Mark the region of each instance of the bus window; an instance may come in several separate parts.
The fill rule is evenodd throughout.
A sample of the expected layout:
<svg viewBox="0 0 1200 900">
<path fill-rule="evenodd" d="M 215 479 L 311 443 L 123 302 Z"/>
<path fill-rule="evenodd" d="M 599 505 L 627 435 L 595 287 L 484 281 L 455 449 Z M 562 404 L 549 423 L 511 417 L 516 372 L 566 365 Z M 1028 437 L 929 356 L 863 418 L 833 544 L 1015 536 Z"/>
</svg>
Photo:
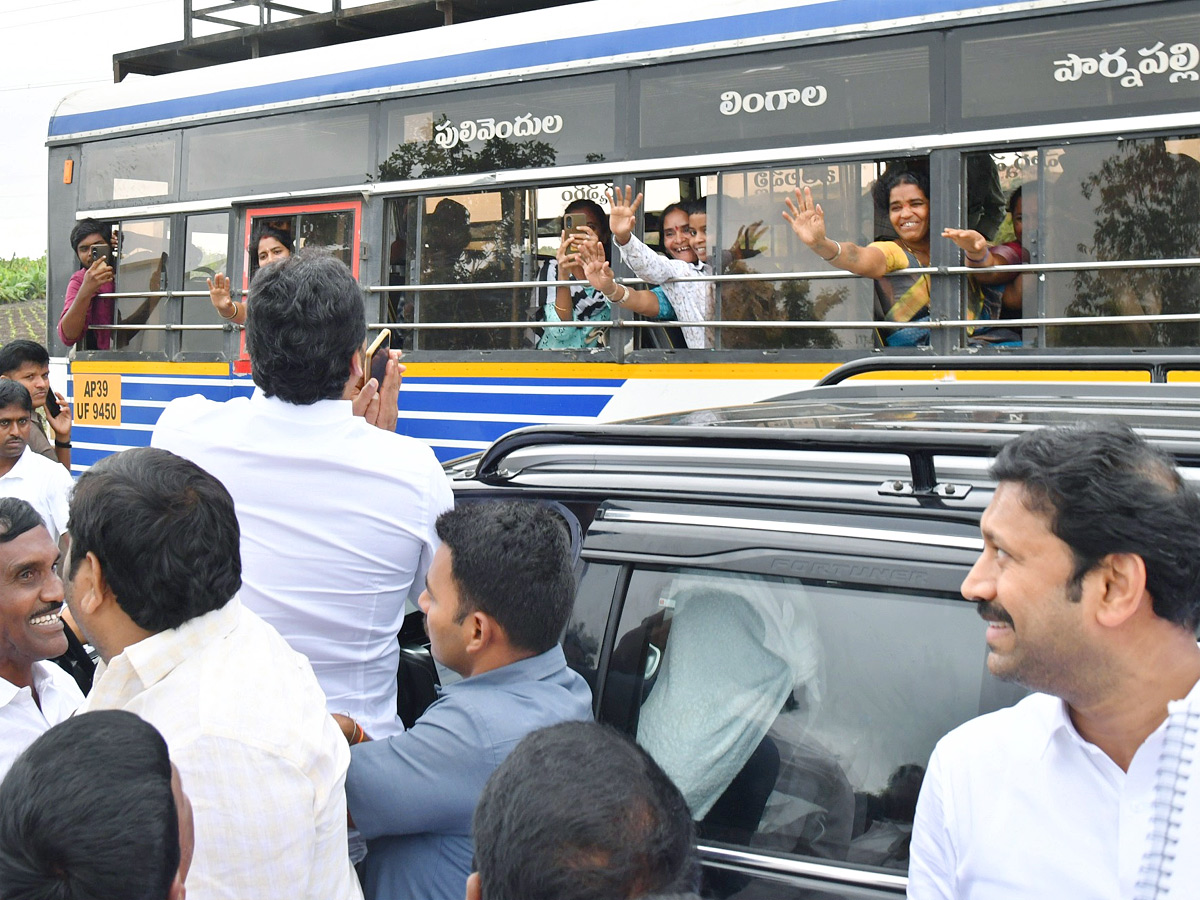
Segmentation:
<svg viewBox="0 0 1200 900">
<path fill-rule="evenodd" d="M 540 284 L 530 293 L 528 318 L 535 322 L 560 320 L 557 302 L 559 289 L 543 283 L 564 280 L 577 280 L 578 284 L 562 288 L 569 297 L 573 317 L 580 321 L 611 321 L 611 310 L 607 301 L 588 285 L 581 271 L 561 271 L 557 263 L 557 254 L 562 244 L 562 236 L 571 215 L 570 225 L 590 227 L 601 241 L 611 265 L 614 253 L 609 230 L 609 213 L 607 192 L 612 189 L 611 183 L 591 183 L 540 188 L 535 191 L 537 238 L 531 276 Z M 525 331 L 527 346 L 543 349 L 592 349 L 607 345 L 608 333 L 600 329 L 559 327 L 535 328 Z"/>
<path fill-rule="evenodd" d="M 421 199 L 419 233 L 416 263 L 420 285 L 455 285 L 523 281 L 524 260 L 531 252 L 534 229 L 528 224 L 529 198 L 524 189 L 464 194 L 427 196 Z M 434 290 L 416 292 L 413 319 L 419 325 L 482 322 L 525 322 L 529 295 L 526 288 L 482 288 L 469 290 Z M 526 343 L 520 329 L 421 328 L 417 333 L 413 347 L 425 350 L 484 350 L 521 349 Z"/>
<path fill-rule="evenodd" d="M 168 290 L 168 265 L 170 241 L 170 218 L 158 218 L 120 222 L 120 243 L 116 276 L 117 293 L 138 294 Z M 158 297 L 125 297 L 116 301 L 116 325 L 137 325 L 162 326 L 166 304 Z M 152 329 L 138 330 L 122 330 L 115 331 L 112 345 L 113 349 L 147 352 L 165 352 L 165 331 Z"/>
<path fill-rule="evenodd" d="M 1193 136 L 1098 141 L 1042 149 L 1043 156 L 1055 155 L 1055 167 L 1046 166 L 1041 231 L 1046 262 L 1067 262 L 1194 258 L 1200 247 L 1200 138 Z M 1135 268 L 1053 273 L 1046 277 L 1045 314 L 1051 316 L 1153 315 L 1196 312 L 1196 298 L 1200 291 L 1200 271 L 1194 268 Z M 1047 328 L 1047 346 L 1091 346 L 1154 347 L 1197 346 L 1199 334 L 1197 323 L 1142 322 L 1125 324 Z"/>
<path fill-rule="evenodd" d="M 721 175 L 716 228 L 709 231 L 710 260 L 720 251 L 720 274 L 737 275 L 825 271 L 831 268 L 797 239 L 780 214 L 796 189 L 807 187 L 823 210 L 828 237 L 864 246 L 875 240 L 895 240 L 887 214 L 877 212 L 870 193 L 876 179 L 892 168 L 928 167 L 923 158 L 775 167 L 726 173 Z M 849 276 L 845 279 L 726 282 L 719 289 L 720 319 L 752 322 L 775 321 L 812 322 L 814 327 L 724 329 L 721 347 L 738 349 L 808 348 L 870 350 L 884 337 L 869 329 L 830 328 L 819 325 L 822 320 L 870 322 L 880 317 L 875 288 L 871 280 Z"/>
<path fill-rule="evenodd" d="M 186 236 L 183 289 L 187 291 L 207 291 L 208 281 L 218 273 L 230 274 L 228 266 L 229 218 L 228 213 L 207 213 L 188 216 L 186 220 Z M 185 331 L 181 335 L 181 349 L 186 352 L 203 352 L 220 353 L 224 348 L 225 335 L 219 331 Z M 206 296 L 183 298 L 181 320 L 183 324 L 208 325 L 216 324 L 212 305 Z"/>
<path fill-rule="evenodd" d="M 416 208 L 419 201 L 414 198 L 395 198 L 387 202 L 385 217 L 387 254 L 385 284 L 392 288 L 410 284 L 409 273 L 413 271 L 413 260 L 417 243 L 415 229 L 417 218 Z M 378 321 L 402 326 L 413 322 L 415 294 L 405 291 L 383 293 L 379 302 Z M 393 328 L 392 347 L 412 350 L 413 331 L 403 328 Z"/>
<path fill-rule="evenodd" d="M 1194 258 L 1200 246 L 1200 137 L 1101 140 L 992 153 L 1006 203 L 1006 215 L 992 241 L 994 255 L 1006 255 L 1014 263 L 1079 263 Z M 998 275 L 980 276 L 1001 288 L 1004 318 L 1048 318 L 1138 316 L 1196 312 L 1195 298 L 1200 291 L 1200 272 L 1193 268 L 1148 268 L 1142 267 L 1025 274 L 1009 278 Z M 1040 339 L 1034 329 L 1024 329 L 1025 344 L 1053 347 L 1157 347 L 1196 346 L 1200 341 L 1198 324 L 1147 321 L 1106 324 L 1050 325 Z"/>
</svg>

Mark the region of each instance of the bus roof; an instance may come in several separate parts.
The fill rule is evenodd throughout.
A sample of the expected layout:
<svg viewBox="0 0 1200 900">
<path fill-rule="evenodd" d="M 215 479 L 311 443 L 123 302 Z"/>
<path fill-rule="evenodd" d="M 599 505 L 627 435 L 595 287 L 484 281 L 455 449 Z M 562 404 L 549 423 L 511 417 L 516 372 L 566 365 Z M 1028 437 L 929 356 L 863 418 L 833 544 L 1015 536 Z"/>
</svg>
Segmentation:
<svg viewBox="0 0 1200 900">
<path fill-rule="evenodd" d="M 443 87 L 633 63 L 659 62 L 692 53 L 934 25 L 984 16 L 1003 16 L 1071 5 L 1094 4 L 1094 0 L 1030 0 L 1004 3 L 979 0 L 856 0 L 695 0 L 682 10 L 641 0 L 595 0 L 588 2 L 151 77 L 131 77 L 118 84 L 75 92 L 59 103 L 49 123 L 48 142 L 52 144 L 322 103 L 370 99 Z"/>
</svg>

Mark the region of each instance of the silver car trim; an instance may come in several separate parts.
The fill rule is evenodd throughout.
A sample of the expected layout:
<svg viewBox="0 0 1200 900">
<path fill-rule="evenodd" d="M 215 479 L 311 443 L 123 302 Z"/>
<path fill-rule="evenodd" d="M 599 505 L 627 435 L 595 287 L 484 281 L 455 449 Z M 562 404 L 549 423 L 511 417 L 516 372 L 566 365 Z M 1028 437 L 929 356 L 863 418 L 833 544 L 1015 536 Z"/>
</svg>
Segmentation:
<svg viewBox="0 0 1200 900">
<path fill-rule="evenodd" d="M 746 519 L 722 516 L 651 512 L 607 508 L 597 518 L 607 521 L 623 521 L 661 524 L 692 525 L 801 534 L 820 536 L 843 537 L 945 547 L 979 551 L 983 550 L 982 538 L 969 538 L 848 526 L 828 526 L 805 522 L 789 522 L 755 519 Z"/>
<path fill-rule="evenodd" d="M 700 844 L 699 849 L 702 861 L 720 862 L 766 869 L 776 872 L 794 875 L 806 876 L 876 888 L 905 890 L 907 885 L 907 877 L 903 875 L 866 871 L 781 857 L 768 856 L 750 852 Z"/>
</svg>

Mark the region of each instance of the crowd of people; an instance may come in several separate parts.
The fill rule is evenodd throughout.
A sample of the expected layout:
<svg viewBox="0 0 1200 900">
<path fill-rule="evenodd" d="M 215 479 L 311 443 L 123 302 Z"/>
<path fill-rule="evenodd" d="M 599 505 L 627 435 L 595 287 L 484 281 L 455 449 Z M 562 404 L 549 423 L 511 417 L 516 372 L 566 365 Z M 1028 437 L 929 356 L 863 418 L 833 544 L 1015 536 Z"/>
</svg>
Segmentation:
<svg viewBox="0 0 1200 900">
<path fill-rule="evenodd" d="M 49 398 L 40 354 L 1 350 L 0 409 L 0 898 L 128 897 L 461 899 L 622 898 L 687 894 L 699 889 L 692 808 L 656 761 L 625 737 L 594 723 L 591 689 L 567 664 L 560 641 L 572 610 L 575 586 L 569 529 L 552 506 L 491 501 L 455 507 L 447 479 L 427 446 L 394 432 L 403 366 L 389 357 L 382 384 L 363 370 L 366 324 L 359 286 L 343 263 L 326 255 L 296 254 L 265 265 L 252 281 L 245 319 L 255 390 L 247 399 L 177 398 L 164 409 L 148 447 L 110 455 L 71 482 L 65 466 L 33 451 L 28 438 Z M 987 622 L 988 669 L 1037 692 L 1016 706 L 967 723 L 940 741 L 921 788 L 911 845 L 910 897 L 1129 896 L 1139 873 L 1168 702 L 1199 703 L 1200 499 L 1167 458 L 1121 426 L 1032 430 L 1007 444 L 992 468 L 998 487 L 981 521 L 985 549 L 961 588 Z M 398 630 L 409 606 L 419 607 L 445 687 L 408 729 L 397 716 Z M 839 245 L 822 234 L 820 212 L 801 194 L 789 217 L 823 254 L 875 273 L 887 250 Z M 612 200 L 612 241 L 634 262 L 651 255 L 629 232 L 639 201 L 626 194 Z M 560 262 L 605 278 L 598 221 Z M 896 218 L 904 243 L 921 244 L 918 185 L 902 181 Z M 72 634 L 92 647 L 100 661 L 81 685 L 69 658 Z M 57 442 L 71 431 L 65 399 L 60 413 L 42 413 Z M 982 250 L 971 235 L 947 235 L 972 255 Z"/>
</svg>

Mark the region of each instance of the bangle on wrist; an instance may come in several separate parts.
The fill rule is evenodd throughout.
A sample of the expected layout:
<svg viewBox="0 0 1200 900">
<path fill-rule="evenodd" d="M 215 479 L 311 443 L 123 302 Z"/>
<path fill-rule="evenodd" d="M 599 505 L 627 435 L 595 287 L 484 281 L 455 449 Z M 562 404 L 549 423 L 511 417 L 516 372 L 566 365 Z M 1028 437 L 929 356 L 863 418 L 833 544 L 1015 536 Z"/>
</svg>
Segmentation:
<svg viewBox="0 0 1200 900">
<path fill-rule="evenodd" d="M 971 257 L 964 249 L 964 256 L 968 262 L 977 263 L 981 263 L 986 261 L 989 255 L 986 251 L 982 257 L 977 258 Z"/>
<path fill-rule="evenodd" d="M 232 311 L 230 315 L 226 316 L 218 310 L 219 315 L 226 320 L 231 320 L 237 317 L 238 311 L 238 301 L 231 301 Z"/>
<path fill-rule="evenodd" d="M 54 441 L 54 446 L 57 448 L 66 449 L 70 449 L 72 446 L 70 439 L 63 441 L 56 438 Z"/>
<path fill-rule="evenodd" d="M 831 262 L 837 259 L 842 254 L 842 245 L 838 241 L 826 238 L 836 245 L 836 252 L 830 257 L 821 257 L 824 261 Z"/>
</svg>

